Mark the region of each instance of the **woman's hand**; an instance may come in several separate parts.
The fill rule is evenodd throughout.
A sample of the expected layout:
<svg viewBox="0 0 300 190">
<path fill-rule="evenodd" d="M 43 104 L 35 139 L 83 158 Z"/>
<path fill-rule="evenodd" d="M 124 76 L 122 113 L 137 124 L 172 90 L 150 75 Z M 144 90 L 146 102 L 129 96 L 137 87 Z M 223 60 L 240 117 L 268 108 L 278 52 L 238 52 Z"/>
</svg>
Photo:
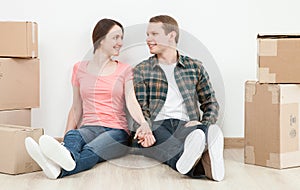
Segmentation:
<svg viewBox="0 0 300 190">
<path fill-rule="evenodd" d="M 139 128 L 138 128 L 134 137 L 134 139 L 138 139 L 138 143 L 142 145 L 144 147 L 149 147 L 153 145 L 156 141 L 156 140 L 148 123 L 145 121 L 146 122 L 142 122 Z"/>
</svg>

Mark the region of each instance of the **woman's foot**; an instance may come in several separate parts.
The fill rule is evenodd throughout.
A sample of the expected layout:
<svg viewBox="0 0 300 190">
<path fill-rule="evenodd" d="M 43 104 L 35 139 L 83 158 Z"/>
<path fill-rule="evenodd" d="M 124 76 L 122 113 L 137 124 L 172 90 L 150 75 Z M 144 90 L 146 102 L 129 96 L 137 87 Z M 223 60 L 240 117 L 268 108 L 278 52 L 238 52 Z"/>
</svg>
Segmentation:
<svg viewBox="0 0 300 190">
<path fill-rule="evenodd" d="M 39 146 L 36 142 L 35 140 L 30 137 L 27 137 L 25 140 L 25 146 L 28 153 L 31 157 L 41 168 L 46 176 L 51 179 L 57 179 L 61 172 L 61 170 L 60 166 L 56 164 L 52 161 L 47 158 L 42 152 Z"/>
<path fill-rule="evenodd" d="M 39 142 L 41 150 L 45 156 L 46 156 L 51 160 L 57 164 L 62 168 L 67 171 L 71 171 L 75 169 L 76 165 L 75 161 L 74 160 L 71 155 L 70 151 L 56 140 L 52 137 L 47 135 L 42 135 L 39 140 Z"/>
</svg>

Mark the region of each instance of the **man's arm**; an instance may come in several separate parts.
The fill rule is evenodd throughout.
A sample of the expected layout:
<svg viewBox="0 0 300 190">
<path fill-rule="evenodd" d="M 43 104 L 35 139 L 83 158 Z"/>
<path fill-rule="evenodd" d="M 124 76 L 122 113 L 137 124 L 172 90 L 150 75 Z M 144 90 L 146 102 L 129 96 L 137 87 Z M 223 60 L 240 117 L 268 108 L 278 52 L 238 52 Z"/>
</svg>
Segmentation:
<svg viewBox="0 0 300 190">
<path fill-rule="evenodd" d="M 200 104 L 200 109 L 203 113 L 201 123 L 206 125 L 208 126 L 212 124 L 216 123 L 217 119 L 218 119 L 219 105 L 215 96 L 215 92 L 210 82 L 208 74 L 202 64 L 201 63 L 198 71 L 199 75 L 199 79 L 196 88 L 197 93 Z"/>
<path fill-rule="evenodd" d="M 134 85 L 134 89 L 136 97 L 137 100 L 142 110 L 144 116 L 150 127 L 151 127 L 150 116 L 149 104 L 148 99 L 147 89 L 146 82 L 144 78 L 140 67 L 135 67 L 134 70 L 134 81 L 133 79 Z"/>
</svg>

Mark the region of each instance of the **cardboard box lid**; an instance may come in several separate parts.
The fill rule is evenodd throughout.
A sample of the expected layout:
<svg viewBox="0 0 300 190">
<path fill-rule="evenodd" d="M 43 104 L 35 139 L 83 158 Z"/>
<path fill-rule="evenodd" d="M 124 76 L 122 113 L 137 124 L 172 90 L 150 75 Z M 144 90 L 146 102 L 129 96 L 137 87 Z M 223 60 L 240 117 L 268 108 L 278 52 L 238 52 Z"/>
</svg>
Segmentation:
<svg viewBox="0 0 300 190">
<path fill-rule="evenodd" d="M 14 125 L 6 124 L 0 124 L 0 130 L 3 131 L 29 131 L 40 130 L 40 128 L 31 128 L 27 126 Z"/>
<path fill-rule="evenodd" d="M 300 34 L 258 34 L 257 37 L 257 39 L 275 39 L 290 38 L 300 38 Z"/>
</svg>

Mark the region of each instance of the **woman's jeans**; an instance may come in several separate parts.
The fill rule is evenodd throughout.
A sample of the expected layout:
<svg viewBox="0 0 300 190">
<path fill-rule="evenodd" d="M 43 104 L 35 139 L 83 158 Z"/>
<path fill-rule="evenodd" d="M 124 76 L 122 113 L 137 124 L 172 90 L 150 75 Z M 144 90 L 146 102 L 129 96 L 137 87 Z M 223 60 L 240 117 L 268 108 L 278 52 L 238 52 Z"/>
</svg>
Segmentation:
<svg viewBox="0 0 300 190">
<path fill-rule="evenodd" d="M 59 177 L 63 177 L 65 176 L 74 174 L 90 169 L 98 163 L 108 160 L 120 157 L 128 153 L 129 135 L 126 131 L 119 129 L 108 128 L 100 126 L 82 126 L 81 128 L 74 130 L 68 131 L 64 138 L 64 145 L 70 152 L 72 156 L 76 163 L 75 169 L 71 171 L 66 171 L 62 169 L 61 173 Z"/>
</svg>

